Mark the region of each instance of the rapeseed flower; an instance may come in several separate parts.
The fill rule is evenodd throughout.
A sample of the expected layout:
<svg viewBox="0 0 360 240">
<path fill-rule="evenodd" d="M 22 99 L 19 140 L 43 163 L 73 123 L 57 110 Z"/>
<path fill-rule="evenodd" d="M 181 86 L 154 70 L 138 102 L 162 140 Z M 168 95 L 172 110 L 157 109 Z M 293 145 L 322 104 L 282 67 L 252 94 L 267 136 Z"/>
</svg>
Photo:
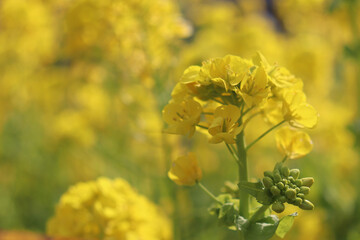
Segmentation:
<svg viewBox="0 0 360 240">
<path fill-rule="evenodd" d="M 193 185 L 200 181 L 202 177 L 202 172 L 199 166 L 198 167 L 198 162 L 194 153 L 189 153 L 188 155 L 182 156 L 178 158 L 172 162 L 170 170 L 168 173 L 169 178 L 177 184 L 180 185 L 192 186 Z"/>
<path fill-rule="evenodd" d="M 282 128 L 276 132 L 276 142 L 278 150 L 283 154 L 290 159 L 295 159 L 300 158 L 306 155 L 312 150 L 313 146 L 312 140 L 308 134 L 302 131 L 296 130 L 289 127 L 284 127 Z"/>
</svg>

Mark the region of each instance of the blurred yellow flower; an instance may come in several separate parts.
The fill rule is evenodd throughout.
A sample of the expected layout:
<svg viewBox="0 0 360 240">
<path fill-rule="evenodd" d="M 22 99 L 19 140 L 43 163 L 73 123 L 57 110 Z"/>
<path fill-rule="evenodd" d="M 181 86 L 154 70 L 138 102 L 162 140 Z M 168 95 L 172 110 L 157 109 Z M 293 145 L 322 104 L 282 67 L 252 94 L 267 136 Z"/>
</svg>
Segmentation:
<svg viewBox="0 0 360 240">
<path fill-rule="evenodd" d="M 306 102 L 306 98 L 305 94 L 301 91 L 293 90 L 288 90 L 283 93 L 283 111 L 284 119 L 289 122 L 290 126 L 301 128 L 313 128 L 316 126 L 318 118 L 318 114 L 314 107 L 307 103 Z"/>
<path fill-rule="evenodd" d="M 196 127 L 200 120 L 200 116 L 202 111 L 201 105 L 197 102 L 192 99 L 186 99 L 180 102 L 174 102 L 170 103 L 164 107 L 163 112 L 163 118 L 166 123 L 169 124 L 169 128 L 166 129 L 165 132 L 175 134 L 186 135 L 188 134 L 190 138 L 194 134 Z"/>
<path fill-rule="evenodd" d="M 192 186 L 193 185 L 197 182 L 201 180 L 202 176 L 202 172 L 199 166 L 198 167 L 198 162 L 194 153 L 189 153 L 188 155 L 182 156 L 173 161 L 171 167 L 170 171 L 168 173 L 169 178 L 177 184 L 180 185 Z"/>
<path fill-rule="evenodd" d="M 234 144 L 235 140 L 234 139 L 236 135 L 240 133 L 241 129 L 238 125 L 238 120 L 240 116 L 240 109 L 233 105 L 225 105 L 219 107 L 215 109 L 213 121 L 210 125 L 208 130 L 212 137 L 209 142 L 212 143 L 219 143 L 223 141 L 229 144 Z"/>
<path fill-rule="evenodd" d="M 283 127 L 276 132 L 276 141 L 277 147 L 279 151 L 290 159 L 295 159 L 300 158 L 306 155 L 312 150 L 313 146 L 313 145 L 312 141 L 308 134 L 302 131 L 296 130 L 289 127 Z"/>
<path fill-rule="evenodd" d="M 172 240 L 171 226 L 168 220 L 162 215 L 157 207 L 143 196 L 139 195 L 125 180 L 121 179 L 112 180 L 105 178 L 99 178 L 98 180 L 89 182 L 79 183 L 72 187 L 61 197 L 60 202 L 57 206 L 55 216 L 50 219 L 47 224 L 47 234 L 52 237 L 76 238 L 89 239 L 102 239 L 106 240 L 115 239 L 133 240 L 133 239 L 156 240 Z"/>
</svg>

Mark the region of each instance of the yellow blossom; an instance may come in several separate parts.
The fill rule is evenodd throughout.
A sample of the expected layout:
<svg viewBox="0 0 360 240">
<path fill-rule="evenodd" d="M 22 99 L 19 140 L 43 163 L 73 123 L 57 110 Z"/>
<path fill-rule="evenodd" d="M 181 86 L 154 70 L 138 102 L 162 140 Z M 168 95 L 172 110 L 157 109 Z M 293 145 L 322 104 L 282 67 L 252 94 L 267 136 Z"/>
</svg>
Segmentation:
<svg viewBox="0 0 360 240">
<path fill-rule="evenodd" d="M 302 157 L 306 155 L 312 150 L 313 146 L 313 144 L 308 134 L 302 131 L 297 130 L 289 128 L 290 127 L 284 127 L 282 128 L 276 132 L 276 141 L 277 147 L 281 153 L 288 157 L 290 159 L 296 159 Z"/>
<path fill-rule="evenodd" d="M 170 171 L 168 173 L 169 178 L 177 184 L 180 185 L 192 186 L 193 185 L 197 182 L 201 180 L 202 176 L 202 172 L 199 166 L 198 167 L 198 162 L 194 153 L 189 153 L 188 155 L 182 156 L 173 161 L 171 167 Z"/>
<path fill-rule="evenodd" d="M 236 135 L 240 133 L 241 129 L 238 125 L 238 120 L 240 116 L 240 109 L 233 105 L 226 105 L 217 107 L 214 113 L 214 117 L 212 122 L 209 127 L 209 132 L 212 136 L 209 143 L 219 143 L 223 141 L 226 143 L 231 144 L 235 143 L 235 139 Z"/>
<path fill-rule="evenodd" d="M 288 90 L 283 93 L 283 111 L 284 119 L 289 122 L 290 126 L 301 128 L 312 128 L 316 126 L 318 118 L 318 114 L 314 107 L 307 103 L 305 94 L 301 91 L 295 90 Z"/>
<path fill-rule="evenodd" d="M 117 239 L 122 239 L 127 240 L 136 239 L 153 240 L 157 239 L 166 240 L 171 240 L 171 227 L 168 220 L 162 215 L 157 207 L 143 196 L 139 195 L 127 182 L 122 179 L 111 180 L 106 178 L 99 178 L 98 180 L 89 182 L 79 183 L 71 187 L 61 198 L 59 203 L 56 208 L 55 216 L 50 219 L 47 224 L 47 234 L 52 237 L 63 238 L 98 239 L 100 235 L 104 240 Z"/>
<path fill-rule="evenodd" d="M 267 98 L 270 92 L 268 87 L 267 86 L 268 81 L 267 78 L 268 78 L 264 68 L 261 65 L 254 70 L 246 76 L 242 80 L 240 83 L 240 88 L 238 92 L 239 96 L 240 94 L 244 100 L 246 104 L 249 108 L 255 105 L 259 104 L 264 101 L 263 100 Z"/>
<path fill-rule="evenodd" d="M 200 120 L 200 116 L 202 111 L 201 105 L 197 102 L 192 99 L 186 99 L 180 102 L 174 102 L 170 103 L 164 107 L 163 112 L 163 118 L 166 123 L 169 124 L 169 128 L 165 130 L 168 133 L 184 135 L 188 134 L 190 138 L 194 134 L 196 127 Z"/>
</svg>

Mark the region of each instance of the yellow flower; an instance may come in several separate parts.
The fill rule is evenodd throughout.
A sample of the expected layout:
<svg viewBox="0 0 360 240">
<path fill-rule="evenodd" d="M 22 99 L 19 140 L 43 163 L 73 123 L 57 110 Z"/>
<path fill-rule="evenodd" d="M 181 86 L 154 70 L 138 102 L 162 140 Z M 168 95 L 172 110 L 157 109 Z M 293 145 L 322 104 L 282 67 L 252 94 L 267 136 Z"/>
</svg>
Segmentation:
<svg viewBox="0 0 360 240">
<path fill-rule="evenodd" d="M 190 138 L 194 134 L 196 127 L 200 120 L 200 116 L 202 111 L 201 105 L 197 102 L 192 99 L 185 99 L 180 102 L 174 102 L 170 103 L 164 107 L 163 112 L 163 118 L 166 123 L 169 124 L 169 128 L 165 130 L 168 133 L 186 135 L 188 134 Z"/>
<path fill-rule="evenodd" d="M 193 185 L 197 182 L 201 180 L 202 176 L 202 172 L 198 164 L 196 157 L 193 152 L 188 154 L 189 155 L 182 156 L 173 161 L 171 167 L 170 171 L 168 173 L 168 177 L 177 184 L 180 185 L 192 186 Z"/>
<path fill-rule="evenodd" d="M 98 180 L 89 182 L 79 183 L 71 187 L 61 198 L 59 203 L 56 208 L 55 216 L 50 219 L 47 224 L 47 234 L 52 237 L 57 238 L 99 239 L 99 235 L 103 240 L 120 239 L 128 240 L 135 239 L 153 240 L 155 239 L 166 240 L 171 240 L 171 226 L 167 218 L 164 217 L 156 206 L 143 196 L 138 194 L 125 180 L 121 179 L 112 180 L 105 178 L 99 178 Z"/>
<path fill-rule="evenodd" d="M 318 118 L 318 114 L 314 107 L 307 103 L 305 94 L 301 91 L 297 90 L 286 90 L 283 94 L 283 111 L 284 119 L 289 122 L 290 126 L 301 128 L 312 128 L 316 126 Z"/>
<path fill-rule="evenodd" d="M 244 77 L 240 83 L 240 89 L 237 91 L 239 95 L 241 95 L 244 100 L 248 108 L 261 103 L 265 99 L 268 97 L 270 91 L 268 87 L 267 88 L 268 79 L 267 75 L 265 71 L 264 67 L 260 66 L 254 70 L 246 76 Z"/>
<path fill-rule="evenodd" d="M 306 155 L 312 150 L 313 146 L 313 144 L 308 134 L 302 131 L 297 130 L 289 128 L 290 127 L 284 127 L 282 128 L 276 132 L 276 143 L 279 150 L 279 151 L 290 159 L 296 159 L 302 157 Z"/>
<path fill-rule="evenodd" d="M 241 129 L 238 125 L 238 120 L 240 116 L 240 109 L 233 105 L 227 105 L 223 106 L 217 107 L 214 113 L 214 118 L 208 129 L 209 132 L 212 136 L 209 143 L 219 143 L 223 141 L 229 144 L 235 143 L 234 139 L 236 135 L 240 133 Z"/>
</svg>

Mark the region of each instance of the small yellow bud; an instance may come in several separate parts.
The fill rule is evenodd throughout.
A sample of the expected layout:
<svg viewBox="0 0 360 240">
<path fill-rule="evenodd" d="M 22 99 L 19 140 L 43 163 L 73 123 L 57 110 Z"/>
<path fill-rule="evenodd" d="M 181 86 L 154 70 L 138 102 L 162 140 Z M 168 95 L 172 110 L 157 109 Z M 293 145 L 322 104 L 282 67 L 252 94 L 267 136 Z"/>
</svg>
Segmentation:
<svg viewBox="0 0 360 240">
<path fill-rule="evenodd" d="M 191 186 L 195 184 L 196 182 L 201 180 L 202 176 L 202 172 L 199 166 L 196 158 L 194 154 L 190 153 L 186 156 L 182 156 L 173 161 L 171 167 L 170 171 L 168 173 L 168 177 L 176 183 L 176 184 L 181 185 Z"/>
</svg>

